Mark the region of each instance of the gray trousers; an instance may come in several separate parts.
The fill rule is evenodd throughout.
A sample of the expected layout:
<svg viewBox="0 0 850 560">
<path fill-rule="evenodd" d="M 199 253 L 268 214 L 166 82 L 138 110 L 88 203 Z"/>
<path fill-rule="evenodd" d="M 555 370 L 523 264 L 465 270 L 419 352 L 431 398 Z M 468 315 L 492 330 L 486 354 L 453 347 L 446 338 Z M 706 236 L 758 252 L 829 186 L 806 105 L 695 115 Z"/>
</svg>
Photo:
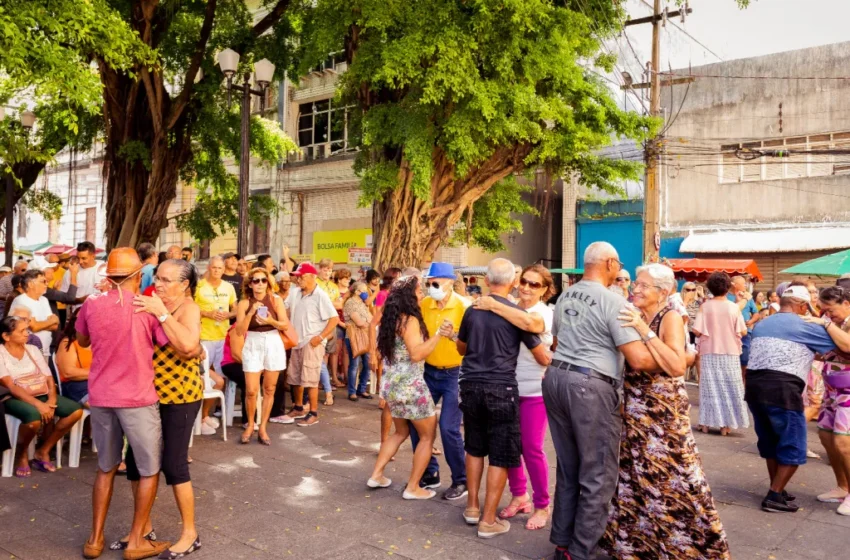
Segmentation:
<svg viewBox="0 0 850 560">
<path fill-rule="evenodd" d="M 574 560 L 594 559 L 598 543 L 606 528 L 610 503 L 614 495 L 618 478 L 619 445 L 621 440 L 622 420 L 620 409 L 620 396 L 616 388 L 607 382 L 575 372 L 549 367 L 543 380 L 542 389 L 557 459 L 557 473 L 550 540 L 555 545 L 567 548 Z"/>
</svg>

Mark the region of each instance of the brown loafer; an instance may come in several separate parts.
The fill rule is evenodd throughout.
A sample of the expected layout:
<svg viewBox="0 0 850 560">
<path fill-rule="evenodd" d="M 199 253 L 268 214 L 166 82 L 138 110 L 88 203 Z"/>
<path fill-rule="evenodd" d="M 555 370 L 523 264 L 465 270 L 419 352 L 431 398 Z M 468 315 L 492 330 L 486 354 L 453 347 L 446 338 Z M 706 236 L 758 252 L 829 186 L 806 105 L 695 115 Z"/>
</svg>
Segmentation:
<svg viewBox="0 0 850 560">
<path fill-rule="evenodd" d="M 152 548 L 132 549 L 128 548 L 124 550 L 123 555 L 124 560 L 141 560 L 157 556 L 168 549 L 172 543 L 165 541 L 146 541 L 152 545 Z"/>
<path fill-rule="evenodd" d="M 84 544 L 83 551 L 83 557 L 87 559 L 94 559 L 99 558 L 102 554 L 105 545 L 103 541 L 98 544 L 94 545 L 90 544 L 88 541 Z"/>
</svg>

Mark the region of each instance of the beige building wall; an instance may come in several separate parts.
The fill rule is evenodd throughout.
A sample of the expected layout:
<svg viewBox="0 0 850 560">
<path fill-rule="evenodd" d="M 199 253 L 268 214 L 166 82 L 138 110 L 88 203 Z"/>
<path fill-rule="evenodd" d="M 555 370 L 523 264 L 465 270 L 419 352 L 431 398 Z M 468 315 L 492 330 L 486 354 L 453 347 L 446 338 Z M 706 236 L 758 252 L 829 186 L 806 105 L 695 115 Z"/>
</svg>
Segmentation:
<svg viewBox="0 0 850 560">
<path fill-rule="evenodd" d="M 724 172 L 723 158 L 718 153 L 724 145 L 756 141 L 809 138 L 809 144 L 797 145 L 794 149 L 850 147 L 850 133 L 842 141 L 818 140 L 814 135 L 850 132 L 850 80 L 789 80 L 782 77 L 795 76 L 844 77 L 850 64 L 850 43 L 840 43 L 759 57 L 726 62 L 693 68 L 692 73 L 698 77 L 691 83 L 683 106 L 666 135 L 668 143 L 661 181 L 662 203 L 661 221 L 663 229 L 684 231 L 721 224 L 850 222 L 850 174 L 833 174 L 834 163 L 850 162 L 849 156 L 805 156 L 795 170 L 805 176 L 797 178 L 783 178 L 783 168 L 793 160 L 763 158 L 745 166 L 742 180 L 730 179 L 732 173 Z M 674 86 L 674 97 L 670 99 L 670 87 L 663 88 L 664 106 L 678 108 L 688 85 Z M 779 79 L 723 79 L 698 76 L 773 76 Z M 685 151 L 691 155 L 676 156 Z M 687 75 L 688 69 L 677 71 Z"/>
</svg>

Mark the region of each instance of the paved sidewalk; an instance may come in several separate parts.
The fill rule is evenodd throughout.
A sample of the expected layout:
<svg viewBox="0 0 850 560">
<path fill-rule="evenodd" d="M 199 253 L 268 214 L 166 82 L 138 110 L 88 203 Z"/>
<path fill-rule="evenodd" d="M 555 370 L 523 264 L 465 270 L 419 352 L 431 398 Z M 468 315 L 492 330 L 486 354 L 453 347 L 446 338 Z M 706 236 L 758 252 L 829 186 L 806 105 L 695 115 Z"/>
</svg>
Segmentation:
<svg viewBox="0 0 850 560">
<path fill-rule="evenodd" d="M 272 447 L 238 444 L 239 430 L 229 429 L 227 444 L 218 436 L 194 438 L 192 474 L 196 492 L 197 520 L 204 548 L 191 557 L 201 559 L 281 558 L 355 560 L 387 558 L 419 560 L 429 559 L 504 560 L 551 557 L 554 548 L 548 543 L 548 530 L 533 533 L 524 529 L 525 515 L 515 521 L 509 534 L 485 541 L 477 538 L 474 528 L 465 525 L 460 517 L 465 500 L 455 504 L 439 499 L 426 502 L 406 502 L 400 496 L 412 459 L 406 444 L 386 472 L 393 480 L 392 489 L 370 490 L 364 485 L 375 460 L 378 419 L 376 401 L 349 402 L 340 397 L 334 407 L 321 409 L 321 423 L 314 427 L 272 426 Z M 813 460 L 799 471 L 790 488 L 804 509 L 796 514 L 767 514 L 759 509 L 766 488 L 767 473 L 755 450 L 755 439 L 751 429 L 728 437 L 698 434 L 697 438 L 706 472 L 736 559 L 766 558 L 776 560 L 845 558 L 850 547 L 850 518 L 837 515 L 833 504 L 817 504 L 815 495 L 833 486 L 832 470 L 822 461 Z M 30 480 L 0 479 L 0 557 L 39 560 L 78 558 L 90 526 L 90 496 L 96 463 L 86 448 L 80 469 L 64 468 L 53 476 L 36 472 Z M 115 540 L 127 532 L 133 507 L 127 482 L 122 478 L 118 479 L 107 526 L 107 539 Z M 179 534 L 179 516 L 170 491 L 162 481 L 154 513 L 154 527 L 161 539 L 175 539 Z M 812 424 L 809 439 L 813 450 L 823 453 Z M 449 471 L 442 461 L 444 489 L 450 482 Z M 548 446 L 554 487 L 554 452 L 548 440 Z M 118 553 L 106 551 L 102 558 L 120 558 Z M 693 404 L 697 402 L 696 391 L 691 391 Z"/>
</svg>

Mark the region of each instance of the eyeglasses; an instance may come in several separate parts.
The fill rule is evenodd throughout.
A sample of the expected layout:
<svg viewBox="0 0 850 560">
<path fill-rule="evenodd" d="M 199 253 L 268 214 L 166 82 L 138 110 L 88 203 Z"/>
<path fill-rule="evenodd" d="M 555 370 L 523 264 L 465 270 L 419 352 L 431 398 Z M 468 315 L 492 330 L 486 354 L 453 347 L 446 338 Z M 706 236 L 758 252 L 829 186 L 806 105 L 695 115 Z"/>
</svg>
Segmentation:
<svg viewBox="0 0 850 560">
<path fill-rule="evenodd" d="M 641 291 L 650 289 L 655 288 L 657 288 L 657 286 L 641 282 L 636 282 L 635 285 L 635 289 Z"/>
<path fill-rule="evenodd" d="M 538 289 L 543 287 L 543 283 L 534 281 L 530 281 L 523 277 L 521 277 L 519 282 L 521 286 L 527 286 L 533 289 Z"/>
<path fill-rule="evenodd" d="M 256 285 L 263 284 L 267 284 L 268 282 L 267 278 L 263 277 L 261 278 L 257 277 L 259 278 L 254 278 L 251 280 L 251 284 Z"/>
<path fill-rule="evenodd" d="M 179 280 L 173 280 L 161 277 L 162 276 L 155 276 L 154 279 L 154 283 L 168 284 L 169 283 L 177 282 Z"/>
<path fill-rule="evenodd" d="M 625 264 L 621 261 L 620 261 L 616 258 L 610 258 L 609 261 L 613 261 L 617 263 L 619 268 L 619 270 L 621 270 L 625 268 Z"/>
</svg>

